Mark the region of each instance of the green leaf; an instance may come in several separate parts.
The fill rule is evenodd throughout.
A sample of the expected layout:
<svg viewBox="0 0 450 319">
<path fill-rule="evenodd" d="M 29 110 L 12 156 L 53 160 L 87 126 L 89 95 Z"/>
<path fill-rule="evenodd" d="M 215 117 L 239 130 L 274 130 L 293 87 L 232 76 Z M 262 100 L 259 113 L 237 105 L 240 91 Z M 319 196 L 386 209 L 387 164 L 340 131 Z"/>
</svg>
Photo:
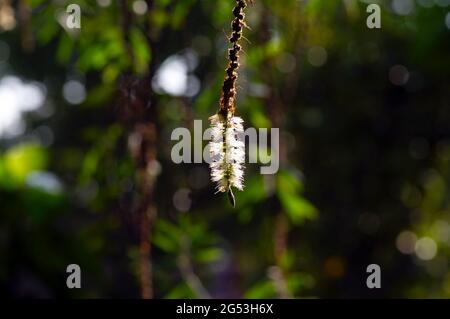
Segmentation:
<svg viewBox="0 0 450 319">
<path fill-rule="evenodd" d="M 280 170 L 277 177 L 278 177 L 278 188 L 283 192 L 294 193 L 303 192 L 303 185 L 301 181 L 298 177 L 291 173 L 285 170 Z"/>
<path fill-rule="evenodd" d="M 306 219 L 314 219 L 317 215 L 317 210 L 310 202 L 303 198 L 299 196 L 291 194 L 280 194 L 280 200 L 284 209 L 294 224 L 298 224 L 302 223 Z"/>
<path fill-rule="evenodd" d="M 219 260 L 223 254 L 223 250 L 219 248 L 213 247 L 209 248 L 207 248 L 201 250 L 195 254 L 195 260 L 201 263 L 210 263 Z"/>
<path fill-rule="evenodd" d="M 134 65 L 137 73 L 143 73 L 147 70 L 147 66 L 150 60 L 151 54 L 147 41 L 145 37 L 139 29 L 133 28 L 131 31 L 130 39 L 134 54 L 135 58 Z"/>
<path fill-rule="evenodd" d="M 247 291 L 244 296 L 247 299 L 258 299 L 269 298 L 273 298 L 277 295 L 276 294 L 275 288 L 273 284 L 270 280 L 264 280 L 256 284 Z"/>
<path fill-rule="evenodd" d="M 73 52 L 74 48 L 74 41 L 67 34 L 63 34 L 59 42 L 58 47 L 56 54 L 57 60 L 60 64 L 63 64 L 68 62 Z"/>
<path fill-rule="evenodd" d="M 287 280 L 287 285 L 290 292 L 291 290 L 294 294 L 298 294 L 300 293 L 306 289 L 310 289 L 314 287 L 315 283 L 314 277 L 310 274 L 306 273 L 292 273 L 288 275 Z"/>
<path fill-rule="evenodd" d="M 317 215 L 317 209 L 307 200 L 302 196 L 303 186 L 300 179 L 291 173 L 285 171 L 281 171 L 278 176 L 278 184 L 277 193 L 283 208 L 294 224 L 300 224 L 306 219 L 314 219 Z"/>
<path fill-rule="evenodd" d="M 195 295 L 187 284 L 183 282 L 171 290 L 170 291 L 165 297 L 165 299 L 178 299 L 195 298 Z"/>
<path fill-rule="evenodd" d="M 180 239 L 183 234 L 181 230 L 178 227 L 171 223 L 161 219 L 158 219 L 155 224 L 154 232 L 152 240 L 154 244 L 162 250 L 168 252 L 174 253 L 178 251 L 180 247 L 179 248 Z"/>
<path fill-rule="evenodd" d="M 29 173 L 43 169 L 46 167 L 48 159 L 46 150 L 37 144 L 28 143 L 22 144 L 13 147 L 6 152 L 0 160 L 0 184 L 1 184 L 7 187 L 16 187 L 22 185 Z"/>
</svg>

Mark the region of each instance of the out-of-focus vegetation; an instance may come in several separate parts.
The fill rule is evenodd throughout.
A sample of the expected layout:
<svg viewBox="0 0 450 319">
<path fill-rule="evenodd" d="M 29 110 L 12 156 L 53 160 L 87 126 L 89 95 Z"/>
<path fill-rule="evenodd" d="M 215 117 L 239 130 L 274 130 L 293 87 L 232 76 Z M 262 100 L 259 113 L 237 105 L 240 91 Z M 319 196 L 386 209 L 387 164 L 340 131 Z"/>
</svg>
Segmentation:
<svg viewBox="0 0 450 319">
<path fill-rule="evenodd" d="M 247 9 L 247 24 L 240 71 L 237 113 L 250 128 L 279 127 L 281 132 L 280 169 L 276 175 L 260 176 L 258 164 L 247 164 L 245 190 L 237 194 L 237 209 L 231 209 L 226 197 L 214 193 L 207 164 L 175 164 L 170 160 L 172 128 L 193 126 L 193 119 L 205 120 L 217 111 L 226 60 L 227 39 L 234 0 L 141 0 L 131 1 L 91 0 L 1 0 L 0 9 L 0 294 L 16 297 L 139 297 L 146 283 L 141 271 L 151 271 L 155 298 L 210 297 L 450 297 L 450 0 L 394 0 L 390 1 L 326 0 L 257 0 Z M 366 287 L 366 267 L 374 262 L 382 268 L 382 289 L 370 290 Z M 66 265 L 76 263 L 82 268 L 82 289 L 66 289 Z M 373 1 L 381 5 L 382 29 L 366 28 L 366 6 Z M 82 9 L 81 30 L 66 28 L 66 5 L 77 2 Z"/>
</svg>

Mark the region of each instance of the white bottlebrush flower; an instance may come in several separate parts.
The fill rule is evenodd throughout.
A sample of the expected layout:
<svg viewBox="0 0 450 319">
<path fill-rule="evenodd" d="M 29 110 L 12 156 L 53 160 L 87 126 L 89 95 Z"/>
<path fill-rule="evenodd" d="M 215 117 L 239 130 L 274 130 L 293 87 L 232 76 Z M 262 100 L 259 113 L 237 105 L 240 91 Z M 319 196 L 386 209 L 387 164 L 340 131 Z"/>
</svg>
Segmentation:
<svg viewBox="0 0 450 319">
<path fill-rule="evenodd" d="M 217 184 L 217 192 L 227 192 L 231 193 L 231 186 L 241 190 L 243 189 L 243 185 L 245 154 L 245 144 L 243 140 L 243 120 L 238 117 L 231 117 L 227 119 L 219 114 L 210 117 L 212 132 L 212 137 L 209 146 L 211 161 L 210 165 L 211 171 L 211 180 Z"/>
</svg>

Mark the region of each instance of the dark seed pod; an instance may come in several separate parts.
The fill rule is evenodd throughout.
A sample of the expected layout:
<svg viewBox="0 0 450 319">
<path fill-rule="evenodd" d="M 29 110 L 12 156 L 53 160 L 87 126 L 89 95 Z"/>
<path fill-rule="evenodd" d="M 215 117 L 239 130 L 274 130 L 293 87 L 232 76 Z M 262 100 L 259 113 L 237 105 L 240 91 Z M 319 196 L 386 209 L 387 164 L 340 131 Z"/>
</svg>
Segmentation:
<svg viewBox="0 0 450 319">
<path fill-rule="evenodd" d="M 236 61 L 234 61 L 230 63 L 231 68 L 236 69 L 239 67 L 239 63 Z"/>
</svg>

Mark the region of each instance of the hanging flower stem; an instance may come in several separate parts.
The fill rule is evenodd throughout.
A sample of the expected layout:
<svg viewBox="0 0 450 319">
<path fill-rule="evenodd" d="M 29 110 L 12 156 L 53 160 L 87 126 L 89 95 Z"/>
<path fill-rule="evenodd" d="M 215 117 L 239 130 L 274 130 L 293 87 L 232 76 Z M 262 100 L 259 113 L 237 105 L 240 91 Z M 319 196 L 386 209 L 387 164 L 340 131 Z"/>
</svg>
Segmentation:
<svg viewBox="0 0 450 319">
<path fill-rule="evenodd" d="M 236 0 L 236 4 L 233 10 L 234 18 L 231 25 L 232 31 L 229 40 L 232 46 L 228 51 L 228 58 L 229 62 L 222 88 L 222 92 L 220 100 L 220 107 L 218 113 L 210 118 L 212 129 L 212 139 L 209 145 L 212 163 L 210 164 L 212 181 L 216 183 L 217 192 L 227 192 L 231 204 L 235 207 L 235 198 L 232 189 L 233 187 L 243 191 L 243 184 L 245 153 L 245 145 L 243 141 L 243 120 L 239 117 L 235 117 L 236 103 L 236 83 L 238 78 L 239 60 L 239 55 L 241 48 L 238 42 L 242 37 L 243 28 L 246 27 L 244 10 L 247 6 L 246 0 Z"/>
</svg>

